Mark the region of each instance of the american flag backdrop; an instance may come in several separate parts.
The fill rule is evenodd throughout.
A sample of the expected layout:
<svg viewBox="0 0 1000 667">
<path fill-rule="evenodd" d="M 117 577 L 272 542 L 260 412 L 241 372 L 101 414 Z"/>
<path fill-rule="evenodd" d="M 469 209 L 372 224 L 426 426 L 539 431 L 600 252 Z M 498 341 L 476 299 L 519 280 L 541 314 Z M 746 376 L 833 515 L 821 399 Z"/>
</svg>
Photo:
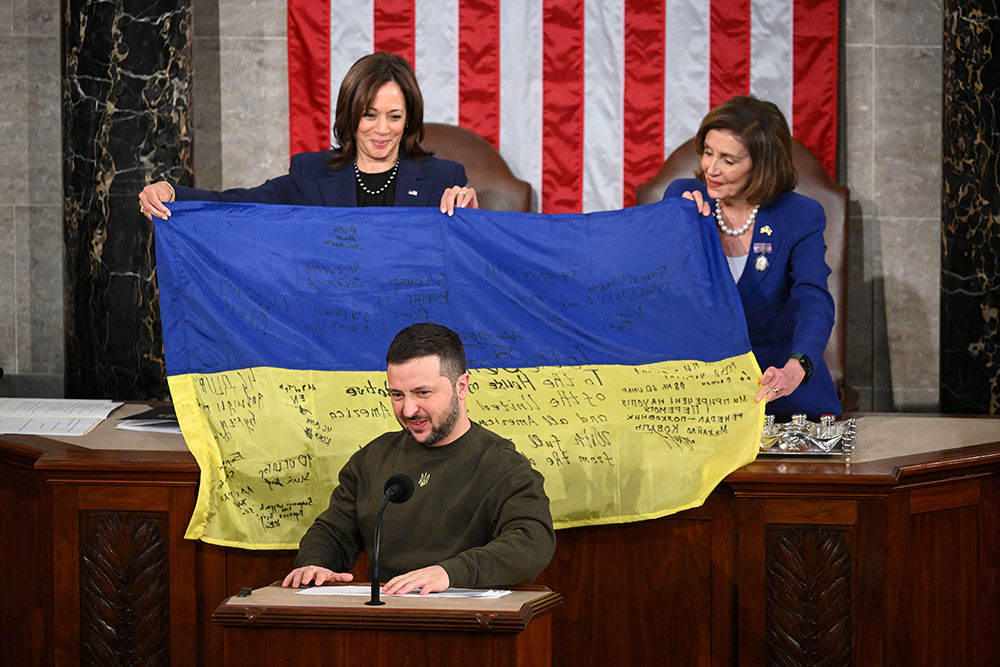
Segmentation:
<svg viewBox="0 0 1000 667">
<path fill-rule="evenodd" d="M 483 136 L 497 148 L 518 177 L 533 184 L 541 212 L 554 213 L 613 209 L 635 204 L 635 186 L 651 177 L 671 151 L 693 135 L 707 110 L 733 95 L 750 93 L 776 103 L 789 118 L 793 135 L 813 150 L 833 177 L 836 166 L 839 0 L 288 0 L 288 47 L 291 153 L 329 148 L 337 92 L 344 74 L 358 58 L 377 49 L 401 54 L 413 64 L 425 98 L 425 120 L 460 125 Z"/>
</svg>

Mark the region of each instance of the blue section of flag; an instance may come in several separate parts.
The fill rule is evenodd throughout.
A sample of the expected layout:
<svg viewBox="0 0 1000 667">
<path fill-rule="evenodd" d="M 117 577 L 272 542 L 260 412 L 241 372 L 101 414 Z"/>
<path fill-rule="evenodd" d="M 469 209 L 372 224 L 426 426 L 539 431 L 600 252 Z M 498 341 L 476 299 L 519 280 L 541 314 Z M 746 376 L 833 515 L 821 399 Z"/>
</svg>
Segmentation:
<svg viewBox="0 0 1000 667">
<path fill-rule="evenodd" d="M 547 215 L 459 209 L 451 218 L 432 208 L 328 208 L 194 202 L 174 202 L 170 219 L 155 225 L 159 288 L 168 374 L 205 373 L 260 366 L 321 370 L 382 370 L 388 343 L 401 328 L 418 321 L 435 321 L 451 327 L 462 336 L 471 368 L 598 364 L 637 365 L 675 359 L 715 361 L 751 351 L 742 308 L 711 219 L 700 216 L 690 202 L 674 199 L 651 205 L 599 213 Z"/>
</svg>

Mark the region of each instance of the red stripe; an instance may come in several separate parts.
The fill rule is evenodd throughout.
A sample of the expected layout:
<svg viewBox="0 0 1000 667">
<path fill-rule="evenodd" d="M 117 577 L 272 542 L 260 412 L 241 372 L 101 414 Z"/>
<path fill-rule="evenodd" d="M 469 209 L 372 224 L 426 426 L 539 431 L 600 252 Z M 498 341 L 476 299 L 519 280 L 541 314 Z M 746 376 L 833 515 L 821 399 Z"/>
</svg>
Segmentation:
<svg viewBox="0 0 1000 667">
<path fill-rule="evenodd" d="M 583 81 L 583 6 L 579 0 L 543 0 L 544 24 L 543 140 L 542 211 L 551 212 L 580 210 L 582 197 Z M 838 81 L 839 0 L 795 0 L 793 23 L 793 133 L 817 154 L 832 176 L 836 168 Z M 633 202 L 633 186 L 645 177 L 657 151 L 648 149 L 663 141 L 658 119 L 662 110 L 663 3 L 625 0 L 626 61 L 624 111 L 625 203 Z M 326 148 L 330 146 L 330 0 L 287 0 L 290 150 L 296 152 Z M 462 27 L 459 36 L 459 70 L 462 80 L 458 122 L 497 143 L 499 131 L 499 2 L 494 0 L 459 0 Z M 711 3 L 710 101 L 713 106 L 731 96 L 749 92 L 750 50 L 750 0 L 704 0 Z M 414 0 L 374 0 L 375 47 L 399 53 L 413 61 L 415 38 Z"/>
<path fill-rule="evenodd" d="M 793 17 L 793 134 L 816 154 L 832 178 L 836 180 L 837 145 L 839 0 L 796 0 Z"/>
<path fill-rule="evenodd" d="M 460 88 L 458 116 L 460 125 L 482 136 L 495 147 L 499 148 L 500 120 L 500 4 L 492 0 L 460 0 L 458 14 L 460 18 L 458 51 Z"/>
<path fill-rule="evenodd" d="M 541 212 L 546 213 L 579 212 L 582 208 L 584 105 L 584 3 L 571 0 L 543 0 L 543 100 L 542 123 L 542 183 Z"/>
<path fill-rule="evenodd" d="M 710 0 L 710 107 L 713 107 L 735 95 L 748 94 L 750 90 L 750 41 L 751 25 L 750 0 Z"/>
<path fill-rule="evenodd" d="M 374 38 L 374 46 L 376 51 L 386 51 L 405 57 L 412 65 L 415 61 L 415 11 L 414 0 L 374 0 L 373 24 Z"/>
<path fill-rule="evenodd" d="M 624 18 L 624 57 L 625 61 L 623 113 L 624 133 L 624 206 L 635 205 L 635 186 L 651 178 L 661 166 L 663 159 L 664 130 L 663 123 L 665 61 L 665 2 L 652 3 L 644 0 L 626 0 Z"/>
<path fill-rule="evenodd" d="M 289 144 L 291 154 L 302 152 L 328 149 L 331 143 L 330 72 L 330 9 L 329 0 L 287 0 L 289 122 L 290 140 Z"/>
</svg>

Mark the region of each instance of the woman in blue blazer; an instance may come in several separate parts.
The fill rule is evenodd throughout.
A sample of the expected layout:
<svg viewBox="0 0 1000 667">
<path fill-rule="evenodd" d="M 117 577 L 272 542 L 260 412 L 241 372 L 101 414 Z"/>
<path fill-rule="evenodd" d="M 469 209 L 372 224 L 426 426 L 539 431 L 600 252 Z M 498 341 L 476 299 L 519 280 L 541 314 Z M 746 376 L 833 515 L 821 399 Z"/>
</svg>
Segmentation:
<svg viewBox="0 0 1000 667">
<path fill-rule="evenodd" d="M 791 139 L 786 119 L 775 104 L 741 95 L 720 104 L 704 118 L 694 141 L 701 160 L 695 179 L 680 179 L 670 184 L 663 196 L 693 199 L 702 214 L 715 217 L 721 243 L 742 300 L 752 349 L 763 371 L 756 400 L 767 400 L 767 413 L 783 416 L 804 413 L 814 419 L 823 414 L 841 414 L 838 397 L 823 356 L 834 321 L 834 302 L 826 286 L 830 270 L 825 261 L 825 216 L 820 203 L 792 191 L 798 179 L 791 157 Z"/>
<path fill-rule="evenodd" d="M 171 214 L 166 204 L 177 200 L 200 200 L 341 207 L 370 206 L 440 206 L 441 211 L 451 215 L 456 207 L 478 208 L 475 190 L 468 186 L 464 167 L 456 162 L 434 158 L 419 145 L 423 135 L 423 99 L 412 68 L 404 58 L 383 51 L 363 57 L 355 63 L 344 78 L 338 96 L 334 133 L 339 149 L 296 154 L 292 158 L 288 174 L 272 179 L 255 188 L 239 188 L 217 192 L 173 185 L 163 180 L 146 186 L 139 194 L 140 211 L 148 218 L 155 216 L 165 219 Z"/>
</svg>

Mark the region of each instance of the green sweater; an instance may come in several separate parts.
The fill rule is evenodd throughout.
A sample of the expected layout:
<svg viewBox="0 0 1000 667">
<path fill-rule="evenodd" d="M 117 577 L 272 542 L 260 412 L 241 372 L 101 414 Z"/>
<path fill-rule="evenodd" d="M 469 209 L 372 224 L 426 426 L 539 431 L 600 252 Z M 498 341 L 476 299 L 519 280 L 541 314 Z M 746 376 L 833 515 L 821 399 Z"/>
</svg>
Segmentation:
<svg viewBox="0 0 1000 667">
<path fill-rule="evenodd" d="M 383 434 L 354 454 L 339 474 L 339 485 L 332 491 L 329 508 L 320 514 L 301 540 L 294 566 L 318 565 L 340 573 L 351 569 L 362 548 L 373 549 L 377 510 L 383 498 L 386 480 L 395 473 L 408 474 L 414 481 L 414 497 L 402 504 L 390 503 L 384 512 L 380 551 L 380 580 L 384 582 L 399 574 L 438 563 L 447 571 L 451 586 L 501 586 L 534 580 L 553 556 L 555 541 L 548 500 L 543 488 L 543 478 L 515 448 L 513 443 L 474 423 L 468 432 L 447 446 L 427 447 L 413 440 L 405 430 Z"/>
</svg>

